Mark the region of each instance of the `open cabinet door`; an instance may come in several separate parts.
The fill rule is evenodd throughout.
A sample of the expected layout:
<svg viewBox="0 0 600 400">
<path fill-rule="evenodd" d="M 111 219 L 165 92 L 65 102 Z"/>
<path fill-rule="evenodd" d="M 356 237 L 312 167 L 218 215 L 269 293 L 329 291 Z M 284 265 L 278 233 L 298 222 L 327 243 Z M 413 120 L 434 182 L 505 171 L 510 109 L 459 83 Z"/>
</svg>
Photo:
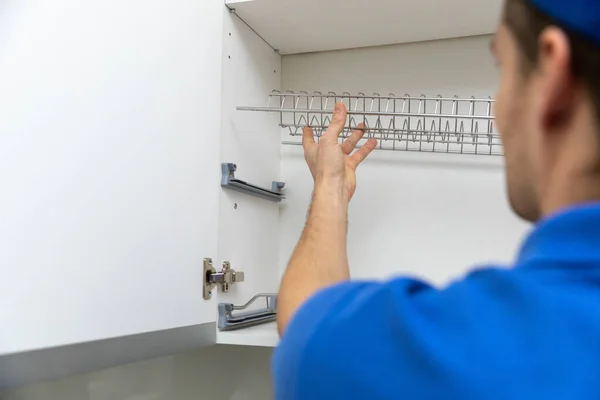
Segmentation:
<svg viewBox="0 0 600 400">
<path fill-rule="evenodd" d="M 222 30 L 223 0 L 142 0 L 126 1 L 110 0 L 43 2 L 28 0 L 8 0 L 0 5 L 0 228 L 0 386 L 18 385 L 166 354 L 215 343 L 216 302 L 202 297 L 203 257 L 217 258 L 221 105 Z"/>
</svg>

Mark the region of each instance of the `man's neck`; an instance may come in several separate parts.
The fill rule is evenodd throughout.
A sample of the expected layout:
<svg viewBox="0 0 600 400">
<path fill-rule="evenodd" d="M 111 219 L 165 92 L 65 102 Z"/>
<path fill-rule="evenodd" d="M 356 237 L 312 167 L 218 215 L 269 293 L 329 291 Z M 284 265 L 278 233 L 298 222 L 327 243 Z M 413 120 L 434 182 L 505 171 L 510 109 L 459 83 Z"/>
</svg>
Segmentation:
<svg viewBox="0 0 600 400">
<path fill-rule="evenodd" d="M 544 217 L 555 213 L 561 210 L 583 204 L 596 202 L 600 203 L 600 172 L 593 174 L 565 174 L 561 177 L 554 178 L 554 184 L 551 184 L 543 197 L 541 212 Z"/>
<path fill-rule="evenodd" d="M 576 114 L 568 126 L 564 126 L 559 130 L 548 134 L 542 154 L 543 166 L 539 172 L 543 176 L 539 194 L 541 201 L 541 214 L 543 218 L 566 208 L 594 202 L 600 202 L 600 134 L 594 112 L 590 102 L 585 102 L 577 108 Z"/>
</svg>

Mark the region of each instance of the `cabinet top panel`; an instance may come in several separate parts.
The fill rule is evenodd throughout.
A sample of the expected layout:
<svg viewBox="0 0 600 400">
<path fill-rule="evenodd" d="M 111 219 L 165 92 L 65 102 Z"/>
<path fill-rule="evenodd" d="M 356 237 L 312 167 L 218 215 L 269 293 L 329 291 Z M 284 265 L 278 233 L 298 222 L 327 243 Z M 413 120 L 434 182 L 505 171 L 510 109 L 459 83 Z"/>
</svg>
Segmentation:
<svg viewBox="0 0 600 400">
<path fill-rule="evenodd" d="M 290 54 L 414 42 L 488 34 L 494 31 L 500 15 L 502 0 L 325 0 L 227 0 L 226 5 L 234 10 L 247 23 L 272 46 L 283 54 Z"/>
</svg>

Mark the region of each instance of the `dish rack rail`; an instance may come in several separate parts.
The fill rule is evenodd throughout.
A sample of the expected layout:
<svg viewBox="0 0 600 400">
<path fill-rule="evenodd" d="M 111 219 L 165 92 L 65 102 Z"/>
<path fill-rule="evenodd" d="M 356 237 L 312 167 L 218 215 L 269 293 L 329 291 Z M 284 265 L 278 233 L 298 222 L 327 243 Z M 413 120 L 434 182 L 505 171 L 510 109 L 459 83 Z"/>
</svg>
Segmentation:
<svg viewBox="0 0 600 400">
<path fill-rule="evenodd" d="M 399 97 L 393 94 L 383 96 L 377 93 L 370 96 L 363 93 L 353 94 L 346 92 L 339 94 L 332 92 L 324 94 L 320 92 L 286 92 L 274 91 L 269 95 L 266 107 L 240 106 L 236 110 L 245 111 L 279 113 L 279 126 L 285 130 L 286 138 L 281 142 L 286 145 L 300 145 L 303 128 L 308 126 L 312 128 L 317 141 L 330 125 L 332 112 L 336 103 L 344 103 L 348 112 L 345 128 L 340 136 L 342 140 L 346 138 L 363 122 L 365 129 L 365 139 L 374 138 L 378 140 L 378 148 L 383 150 L 413 151 L 443 153 L 490 155 L 503 156 L 503 149 L 500 136 L 496 129 L 493 112 L 495 101 L 490 98 L 462 98 L 458 96 L 450 97 L 428 97 L 424 95 L 417 97 L 406 95 Z"/>
</svg>

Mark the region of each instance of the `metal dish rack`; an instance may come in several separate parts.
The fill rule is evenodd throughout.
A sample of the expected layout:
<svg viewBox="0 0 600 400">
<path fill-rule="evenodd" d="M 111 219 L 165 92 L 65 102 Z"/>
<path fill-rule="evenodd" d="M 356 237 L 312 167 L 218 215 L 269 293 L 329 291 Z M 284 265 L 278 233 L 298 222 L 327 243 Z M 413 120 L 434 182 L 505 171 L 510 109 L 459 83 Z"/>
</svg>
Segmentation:
<svg viewBox="0 0 600 400">
<path fill-rule="evenodd" d="M 236 107 L 241 111 L 248 111 L 280 113 L 280 125 L 287 133 L 288 138 L 282 141 L 286 145 L 300 145 L 303 127 L 312 126 L 317 140 L 329 126 L 334 105 L 339 102 L 344 103 L 348 111 L 348 116 L 345 128 L 341 135 L 342 140 L 348 137 L 360 123 L 365 123 L 365 139 L 374 138 L 378 140 L 378 148 L 382 150 L 413 151 L 443 153 L 489 155 L 503 156 L 502 144 L 494 122 L 493 109 L 495 101 L 490 98 L 485 99 L 452 97 L 428 97 L 424 95 L 417 97 L 406 95 L 400 98 L 392 94 L 383 97 L 377 93 L 371 96 L 360 93 L 355 95 L 345 92 L 341 94 L 330 92 L 326 94 L 319 92 L 286 92 L 274 91 L 270 94 L 266 107 Z"/>
</svg>

